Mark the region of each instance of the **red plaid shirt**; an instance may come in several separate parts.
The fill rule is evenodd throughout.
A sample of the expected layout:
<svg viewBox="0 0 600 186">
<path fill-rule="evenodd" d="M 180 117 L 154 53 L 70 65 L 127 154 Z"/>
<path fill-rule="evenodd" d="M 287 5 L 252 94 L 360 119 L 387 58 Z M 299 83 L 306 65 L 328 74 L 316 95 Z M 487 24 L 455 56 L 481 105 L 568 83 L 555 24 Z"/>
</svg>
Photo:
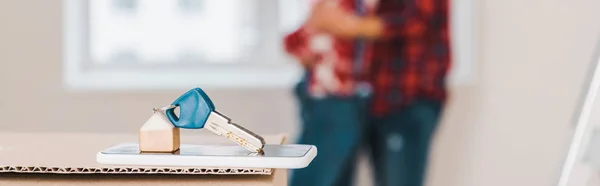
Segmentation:
<svg viewBox="0 0 600 186">
<path fill-rule="evenodd" d="M 328 90 L 326 94 L 345 95 L 352 94 L 357 81 L 366 81 L 372 86 L 372 113 L 378 115 L 385 114 L 396 108 L 409 104 L 414 100 L 420 98 L 442 102 L 446 100 L 446 76 L 450 66 L 451 59 L 449 23 L 449 0 L 379 0 L 377 7 L 367 8 L 367 13 L 378 17 L 384 21 L 385 28 L 383 37 L 373 41 L 369 41 L 363 51 L 361 72 L 355 75 L 352 70 L 355 42 L 354 40 L 333 39 L 332 52 L 320 53 L 311 49 L 311 37 L 315 35 L 307 27 L 302 27 L 285 37 L 285 49 L 291 54 L 297 57 L 318 56 L 321 64 L 326 63 L 331 63 L 333 67 L 335 76 L 334 80 L 338 85 L 335 90 Z M 324 91 L 320 84 L 325 82 L 317 77 L 317 69 L 307 69 L 312 74 L 309 78 L 309 85 L 311 93 L 318 93 Z M 355 0 L 340 0 L 341 6 L 350 11 L 354 11 L 356 7 Z"/>
</svg>

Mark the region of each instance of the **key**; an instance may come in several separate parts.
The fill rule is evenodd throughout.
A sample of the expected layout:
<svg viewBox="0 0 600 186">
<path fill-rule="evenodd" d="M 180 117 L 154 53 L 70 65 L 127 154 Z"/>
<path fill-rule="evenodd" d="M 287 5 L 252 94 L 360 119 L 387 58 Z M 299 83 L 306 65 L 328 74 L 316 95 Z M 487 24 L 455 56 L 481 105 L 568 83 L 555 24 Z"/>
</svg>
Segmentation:
<svg viewBox="0 0 600 186">
<path fill-rule="evenodd" d="M 193 129 L 200 129 L 204 128 L 219 136 L 223 136 L 252 152 L 262 154 L 265 144 L 265 140 L 260 136 L 236 123 L 232 122 L 230 118 L 223 114 L 216 111 L 214 105 L 206 93 L 201 88 L 195 88 L 182 95 L 172 103 L 170 108 L 166 110 L 167 117 L 173 124 L 176 128 Z M 179 106 L 180 112 L 179 116 L 176 115 L 174 109 Z"/>
</svg>

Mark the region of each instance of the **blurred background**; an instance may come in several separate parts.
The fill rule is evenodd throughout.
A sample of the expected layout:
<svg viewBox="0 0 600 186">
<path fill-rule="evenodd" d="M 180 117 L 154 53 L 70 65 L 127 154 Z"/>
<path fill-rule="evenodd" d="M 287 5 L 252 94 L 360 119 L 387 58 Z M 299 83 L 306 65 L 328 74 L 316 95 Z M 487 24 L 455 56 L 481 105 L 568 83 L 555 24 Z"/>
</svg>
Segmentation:
<svg viewBox="0 0 600 186">
<path fill-rule="evenodd" d="M 296 105 L 291 89 L 301 75 L 300 67 L 282 49 L 282 37 L 297 28 L 308 13 L 308 0 L 176 0 L 168 1 L 146 0 L 64 1 L 0 1 L 0 130 L 4 131 L 57 132 L 135 133 L 149 116 L 151 108 L 167 104 L 191 87 L 203 87 L 211 97 L 219 110 L 261 134 L 289 133 L 293 139 L 298 135 L 299 127 Z M 435 141 L 427 185 L 436 186 L 500 186 L 511 185 L 546 186 L 555 184 L 574 127 L 571 120 L 578 101 L 600 29 L 600 1 L 586 0 L 569 1 L 549 0 L 539 1 L 502 0 L 454 0 L 452 5 L 453 35 L 455 56 L 451 79 L 451 98 Z M 363 185 L 370 185 L 369 166 L 362 159 L 356 181 Z M 600 175 L 592 173 L 592 177 L 582 177 L 582 184 L 599 185 L 588 181 Z"/>
</svg>

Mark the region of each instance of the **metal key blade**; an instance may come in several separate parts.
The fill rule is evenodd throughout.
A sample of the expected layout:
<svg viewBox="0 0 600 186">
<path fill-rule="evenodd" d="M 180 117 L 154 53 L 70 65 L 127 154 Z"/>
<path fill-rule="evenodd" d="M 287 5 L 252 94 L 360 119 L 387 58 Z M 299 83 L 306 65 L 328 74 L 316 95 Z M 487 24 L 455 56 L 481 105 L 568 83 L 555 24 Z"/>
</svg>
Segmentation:
<svg viewBox="0 0 600 186">
<path fill-rule="evenodd" d="M 204 128 L 218 135 L 223 136 L 252 152 L 258 153 L 262 154 L 264 146 L 266 142 L 262 137 L 239 125 L 231 122 L 231 120 L 226 116 L 215 111 L 210 113 Z"/>
<path fill-rule="evenodd" d="M 257 149 L 256 152 L 262 152 L 262 148 L 263 149 L 266 142 L 265 141 L 262 137 L 247 129 L 235 123 L 230 123 L 229 127 L 231 132 L 226 134 L 228 138 L 243 144 L 242 146 L 247 146 L 247 148 L 256 149 Z"/>
</svg>

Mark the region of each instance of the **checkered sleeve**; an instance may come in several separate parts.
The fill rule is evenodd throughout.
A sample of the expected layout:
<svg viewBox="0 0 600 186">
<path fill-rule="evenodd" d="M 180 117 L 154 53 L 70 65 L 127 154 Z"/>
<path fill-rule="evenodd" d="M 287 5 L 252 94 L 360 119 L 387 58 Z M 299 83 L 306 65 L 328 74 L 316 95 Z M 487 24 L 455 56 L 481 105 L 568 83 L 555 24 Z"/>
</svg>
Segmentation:
<svg viewBox="0 0 600 186">
<path fill-rule="evenodd" d="M 299 29 L 285 36 L 284 41 L 284 47 L 286 52 L 299 59 L 320 58 L 320 55 L 313 51 L 310 46 L 310 32 L 304 27 L 300 27 Z"/>
<path fill-rule="evenodd" d="M 443 70 L 447 72 L 450 68 L 452 55 L 451 39 L 450 24 L 450 0 L 437 0 L 440 1 L 438 8 L 439 10 L 436 19 L 433 20 L 434 24 L 438 25 L 440 31 L 438 37 L 439 47 L 437 51 L 441 56 L 441 57 L 445 62 L 446 65 Z"/>
<path fill-rule="evenodd" d="M 428 9 L 430 15 L 427 20 L 427 26 L 426 37 L 422 37 L 422 42 L 425 47 L 423 59 L 424 59 L 422 73 L 428 74 L 422 79 L 423 87 L 428 94 L 432 94 L 428 96 L 437 97 L 441 96 L 445 92 L 435 91 L 440 89 L 445 86 L 445 78 L 450 68 L 452 55 L 449 30 L 450 28 L 449 22 L 450 17 L 449 12 L 449 0 L 425 0 L 431 2 Z"/>
</svg>

